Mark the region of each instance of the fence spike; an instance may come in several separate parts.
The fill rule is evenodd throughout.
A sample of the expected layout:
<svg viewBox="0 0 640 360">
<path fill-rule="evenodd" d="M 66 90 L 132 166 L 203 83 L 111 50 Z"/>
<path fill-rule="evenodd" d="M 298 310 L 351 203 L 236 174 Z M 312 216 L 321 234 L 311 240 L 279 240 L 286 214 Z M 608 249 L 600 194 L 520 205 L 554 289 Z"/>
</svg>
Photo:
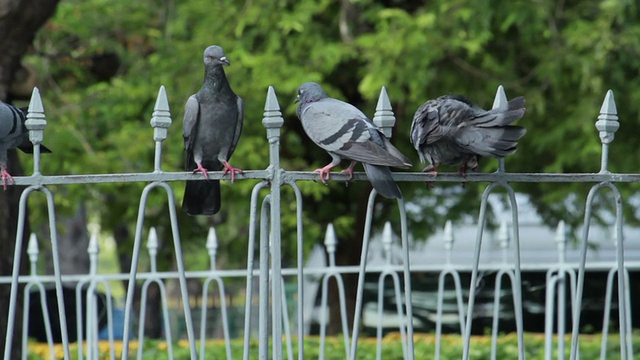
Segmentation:
<svg viewBox="0 0 640 360">
<path fill-rule="evenodd" d="M 596 128 L 598 129 L 602 144 L 608 144 L 612 142 L 616 132 L 620 126 L 618 121 L 617 110 L 612 90 L 608 90 L 600 110 L 600 114 L 596 123 Z"/>
<path fill-rule="evenodd" d="M 602 105 L 598 119 L 595 124 L 596 127 L 599 133 L 602 145 L 601 166 L 600 173 L 608 172 L 607 168 L 608 164 L 608 159 L 609 145 L 614 139 L 615 133 L 620 126 L 618 121 L 617 110 L 612 90 L 608 90 Z"/>
<path fill-rule="evenodd" d="M 391 246 L 393 241 L 393 235 L 392 231 L 391 224 L 388 220 L 383 227 L 382 238 L 383 247 L 386 253 L 387 253 L 391 250 Z"/>
<path fill-rule="evenodd" d="M 216 257 L 218 245 L 217 235 L 214 227 L 212 225 L 208 231 L 206 243 L 206 247 L 210 258 L 210 262 L 211 270 L 215 270 L 216 264 Z"/>
<path fill-rule="evenodd" d="M 150 122 L 151 125 L 154 129 L 154 141 L 162 141 L 166 139 L 167 135 L 167 128 L 171 125 L 172 121 L 170 111 L 169 104 L 165 88 L 162 84 L 159 90 L 154 108 Z"/>
<path fill-rule="evenodd" d="M 391 138 L 392 134 L 392 130 L 396 123 L 396 119 L 385 87 L 383 86 L 381 89 L 377 104 L 375 113 L 373 119 L 374 124 L 379 127 L 384 134 L 387 138 Z"/>
<path fill-rule="evenodd" d="M 263 118 L 262 122 L 267 130 L 267 137 L 270 139 L 274 137 L 279 137 L 279 133 L 280 129 L 284 122 L 275 90 L 273 86 L 269 86 L 265 103 Z"/>
<path fill-rule="evenodd" d="M 208 231 L 207 239 L 206 243 L 206 247 L 208 250 L 211 255 L 211 251 L 216 252 L 218 245 L 217 235 L 214 227 L 212 226 L 211 226 Z"/>
<path fill-rule="evenodd" d="M 159 90 L 150 122 L 151 125 L 154 129 L 154 135 L 153 137 L 156 144 L 154 160 L 154 172 L 161 172 L 162 143 L 167 137 L 168 129 L 172 122 L 169 105 L 165 88 L 162 84 Z"/>
<path fill-rule="evenodd" d="M 147 243 L 147 248 L 151 256 L 155 256 L 157 255 L 158 243 L 157 231 L 156 231 L 155 227 L 151 227 L 149 233 Z"/>
<path fill-rule="evenodd" d="M 455 241 L 452 226 L 452 222 L 451 220 L 447 220 L 444 227 L 443 234 L 443 238 L 444 246 L 445 250 L 451 250 L 453 247 L 454 239 Z"/>
<path fill-rule="evenodd" d="M 29 105 L 25 123 L 25 127 L 29 130 L 29 138 L 34 146 L 33 154 L 34 160 L 34 174 L 40 174 L 40 144 L 42 143 L 44 136 L 44 130 L 47 124 L 42 101 L 38 87 L 34 87 Z"/>
<path fill-rule="evenodd" d="M 35 233 L 31 233 L 29 238 L 27 250 L 27 253 L 31 262 L 36 262 L 39 254 L 39 247 L 37 237 Z"/>
<path fill-rule="evenodd" d="M 565 221 L 561 219 L 558 223 L 556 230 L 555 239 L 556 242 L 558 247 L 558 250 L 564 251 L 566 244 L 567 238 Z"/>
<path fill-rule="evenodd" d="M 336 248 L 338 242 L 334 227 L 332 223 L 329 223 L 326 230 L 325 235 L 324 243 L 326 248 L 327 253 L 332 254 L 336 252 Z"/>
<path fill-rule="evenodd" d="M 98 236 L 97 232 L 93 232 L 90 238 L 90 239 L 87 251 L 89 255 L 97 255 L 99 252 Z"/>
</svg>

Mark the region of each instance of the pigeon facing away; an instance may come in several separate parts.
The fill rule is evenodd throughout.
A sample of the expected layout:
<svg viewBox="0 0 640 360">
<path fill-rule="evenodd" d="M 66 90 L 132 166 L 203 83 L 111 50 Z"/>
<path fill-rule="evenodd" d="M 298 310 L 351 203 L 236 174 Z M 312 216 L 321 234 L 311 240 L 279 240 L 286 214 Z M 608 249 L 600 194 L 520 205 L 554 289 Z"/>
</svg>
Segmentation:
<svg viewBox="0 0 640 360">
<path fill-rule="evenodd" d="M 429 100 L 416 110 L 411 127 L 411 141 L 419 155 L 421 162 L 426 160 L 430 163 L 423 171 L 438 174 L 435 170 L 438 165 L 443 164 L 451 165 L 460 164 L 460 174 L 465 176 L 467 169 L 476 170 L 481 156 L 492 156 L 500 159 L 516 151 L 517 141 L 526 133 L 526 128 L 509 124 L 520 119 L 525 111 L 525 100 L 522 96 L 509 101 L 507 109 L 495 109 L 487 111 L 476 106 L 463 96 L 459 95 L 446 95 L 433 100 Z"/>
<path fill-rule="evenodd" d="M 17 148 L 26 153 L 33 153 L 33 145 L 29 140 L 28 130 L 25 127 L 26 115 L 21 109 L 6 103 L 0 101 L 0 177 L 5 191 L 8 183 L 15 183 L 12 177 L 9 173 L 6 166 L 7 160 L 7 150 Z M 41 144 L 40 148 L 42 153 L 50 153 L 51 151 Z"/>
<path fill-rule="evenodd" d="M 202 173 L 207 181 L 187 181 L 182 206 L 189 215 L 214 215 L 220 210 L 220 184 L 218 180 L 208 180 L 208 170 L 220 171 L 224 166 L 224 174 L 230 172 L 232 184 L 235 180 L 236 173 L 243 171 L 231 166 L 228 162 L 236 147 L 242 130 L 244 113 L 243 100 L 233 92 L 225 75 L 223 65 L 231 65 L 220 46 L 208 46 L 204 52 L 204 59 L 205 71 L 204 82 L 200 90 L 189 98 L 186 105 L 183 123 L 183 129 L 186 169 Z"/>
<path fill-rule="evenodd" d="M 407 168 L 411 166 L 409 159 L 400 152 L 359 109 L 348 103 L 329 97 L 319 84 L 310 82 L 302 85 L 298 88 L 296 102 L 300 103 L 297 109 L 297 114 L 306 133 L 312 141 L 330 154 L 332 158 L 331 163 L 314 171 L 319 172 L 321 180 L 325 185 L 330 176 L 330 169 L 338 165 L 343 158 L 351 160 L 350 166 L 342 172 L 348 172 L 351 178 L 353 174 L 353 168 L 357 161 L 362 162 L 366 173 L 369 180 L 376 191 L 387 198 L 402 198 L 400 190 L 392 178 L 389 166 Z"/>
</svg>

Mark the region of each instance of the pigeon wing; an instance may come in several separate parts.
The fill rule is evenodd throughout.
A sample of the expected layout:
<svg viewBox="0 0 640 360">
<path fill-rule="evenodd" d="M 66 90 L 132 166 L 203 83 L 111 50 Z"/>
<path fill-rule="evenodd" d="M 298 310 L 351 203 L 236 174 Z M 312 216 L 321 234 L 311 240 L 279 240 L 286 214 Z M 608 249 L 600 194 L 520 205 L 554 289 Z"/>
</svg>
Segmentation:
<svg viewBox="0 0 640 360">
<path fill-rule="evenodd" d="M 199 103 L 195 95 L 191 95 L 187 101 L 185 108 L 185 112 L 183 120 L 183 131 L 185 154 L 185 162 L 188 171 L 191 167 L 193 162 L 193 154 L 192 152 L 196 136 L 197 125 L 199 117 Z"/>
<path fill-rule="evenodd" d="M 237 118 L 236 125 L 233 137 L 233 141 L 230 149 L 229 154 L 233 154 L 238 143 L 243 127 L 244 111 L 243 99 L 237 95 L 237 105 L 238 113 Z"/>
</svg>

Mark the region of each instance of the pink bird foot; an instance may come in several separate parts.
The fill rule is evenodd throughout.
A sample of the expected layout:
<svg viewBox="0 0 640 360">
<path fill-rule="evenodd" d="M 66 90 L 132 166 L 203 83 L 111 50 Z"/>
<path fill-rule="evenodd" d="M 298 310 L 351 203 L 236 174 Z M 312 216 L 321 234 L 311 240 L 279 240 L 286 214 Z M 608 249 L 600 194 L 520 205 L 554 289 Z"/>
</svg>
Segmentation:
<svg viewBox="0 0 640 360">
<path fill-rule="evenodd" d="M 429 165 L 423 169 L 423 172 L 433 175 L 435 178 L 438 174 L 439 173 L 435 170 L 436 168 L 439 164 L 438 163 L 434 163 Z M 426 184 L 429 188 L 433 188 L 434 187 L 434 183 L 432 182 L 426 182 Z"/>
<path fill-rule="evenodd" d="M 228 162 L 224 161 L 223 160 L 224 169 L 225 167 L 223 175 L 225 175 L 228 173 L 230 173 L 231 177 L 231 183 L 234 183 L 235 181 L 235 177 L 236 173 L 243 173 L 243 170 L 239 168 L 232 167 Z"/>
<path fill-rule="evenodd" d="M 202 173 L 207 180 L 209 179 L 208 176 L 208 170 L 202 166 L 203 165 L 199 162 L 197 162 L 197 168 L 193 170 L 193 173 L 199 172 L 203 172 Z"/>
<path fill-rule="evenodd" d="M 2 178 L 3 188 L 6 192 L 7 188 L 7 184 L 10 183 L 15 184 L 15 182 L 13 178 L 8 172 L 5 165 L 0 166 L 0 178 Z"/>
<path fill-rule="evenodd" d="M 330 169 L 331 169 L 336 165 L 334 165 L 330 163 L 331 164 L 329 164 L 322 168 L 315 169 L 314 172 L 318 172 L 320 175 L 320 179 L 323 184 L 327 185 L 326 181 L 330 179 Z"/>
<path fill-rule="evenodd" d="M 352 161 L 347 169 L 341 170 L 341 173 L 347 173 L 349 177 L 348 176 L 348 181 L 352 180 L 354 175 L 353 172 L 354 166 L 355 168 L 356 162 L 354 161 Z"/>
</svg>

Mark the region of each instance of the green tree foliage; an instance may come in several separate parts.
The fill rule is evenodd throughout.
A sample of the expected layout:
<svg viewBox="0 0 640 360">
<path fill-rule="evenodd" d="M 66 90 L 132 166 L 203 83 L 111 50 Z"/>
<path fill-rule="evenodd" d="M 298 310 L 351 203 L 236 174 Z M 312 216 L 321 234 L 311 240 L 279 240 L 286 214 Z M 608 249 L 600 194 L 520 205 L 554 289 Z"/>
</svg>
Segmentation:
<svg viewBox="0 0 640 360">
<path fill-rule="evenodd" d="M 261 120 L 267 86 L 275 86 L 285 118 L 282 135 L 282 167 L 289 170 L 312 170 L 325 164 L 330 158 L 307 140 L 295 115 L 294 96 L 297 85 L 307 81 L 321 82 L 331 96 L 352 102 L 372 117 L 380 87 L 386 85 L 398 120 L 392 141 L 415 161 L 414 171 L 422 169 L 407 136 L 414 110 L 426 100 L 447 93 L 462 93 L 489 108 L 498 85 L 504 85 L 509 96 L 526 96 L 528 109 L 521 123 L 529 130 L 520 145 L 519 152 L 505 160 L 508 172 L 598 172 L 600 161 L 600 145 L 594 125 L 606 89 L 615 90 L 621 125 L 611 151 L 610 170 L 618 172 L 637 172 L 637 146 L 634 137 L 639 124 L 640 104 L 640 19 L 636 2 L 623 0 L 478 2 L 438 0 L 428 2 L 355 0 L 247 1 L 69 0 L 61 3 L 55 17 L 35 41 L 35 51 L 28 59 L 43 75 L 42 91 L 49 121 L 45 141 L 56 152 L 42 163 L 44 174 L 73 174 L 152 171 L 153 145 L 149 121 L 159 85 L 167 87 L 174 122 L 165 143 L 164 170 L 183 170 L 181 127 L 184 101 L 202 85 L 202 50 L 211 43 L 223 46 L 232 64 L 226 71 L 235 91 L 245 99 L 245 129 L 231 164 L 247 169 L 264 169 L 268 164 L 268 148 Z M 309 245 L 321 240 L 325 224 L 333 220 L 341 240 L 359 239 L 369 185 L 363 182 L 325 186 L 311 182 L 300 182 L 305 198 L 305 236 Z M 237 262 L 245 257 L 250 193 L 256 181 L 238 181 L 232 185 L 223 181 L 223 211 L 212 219 L 181 217 L 181 233 L 187 250 L 201 250 L 209 224 L 216 224 L 225 262 Z M 401 184 L 407 200 L 412 203 L 413 234 L 418 238 L 442 226 L 445 219 L 476 213 L 483 184 L 447 185 L 437 183 L 434 191 L 421 184 Z M 104 229 L 134 223 L 142 184 L 119 185 L 107 184 L 88 187 L 71 187 L 60 205 L 72 208 L 79 201 L 85 201 Z M 561 218 L 574 225 L 580 222 L 587 184 L 515 184 L 516 190 L 528 194 L 546 220 L 554 224 Z M 283 243 L 285 258 L 293 258 L 295 227 L 293 192 L 284 189 Z M 147 219 L 169 238 L 165 197 L 160 194 L 152 196 Z M 398 219 L 392 203 L 382 202 L 376 215 L 381 219 Z M 357 261 L 360 247 L 347 244 L 340 248 L 345 254 L 340 263 Z M 627 207 L 627 221 L 637 223 L 636 208 Z M 483 163 L 483 172 L 495 170 L 497 162 L 489 159 Z M 637 190 L 637 185 L 621 186 L 627 199 Z M 173 183 L 179 200 L 184 185 Z"/>
</svg>

